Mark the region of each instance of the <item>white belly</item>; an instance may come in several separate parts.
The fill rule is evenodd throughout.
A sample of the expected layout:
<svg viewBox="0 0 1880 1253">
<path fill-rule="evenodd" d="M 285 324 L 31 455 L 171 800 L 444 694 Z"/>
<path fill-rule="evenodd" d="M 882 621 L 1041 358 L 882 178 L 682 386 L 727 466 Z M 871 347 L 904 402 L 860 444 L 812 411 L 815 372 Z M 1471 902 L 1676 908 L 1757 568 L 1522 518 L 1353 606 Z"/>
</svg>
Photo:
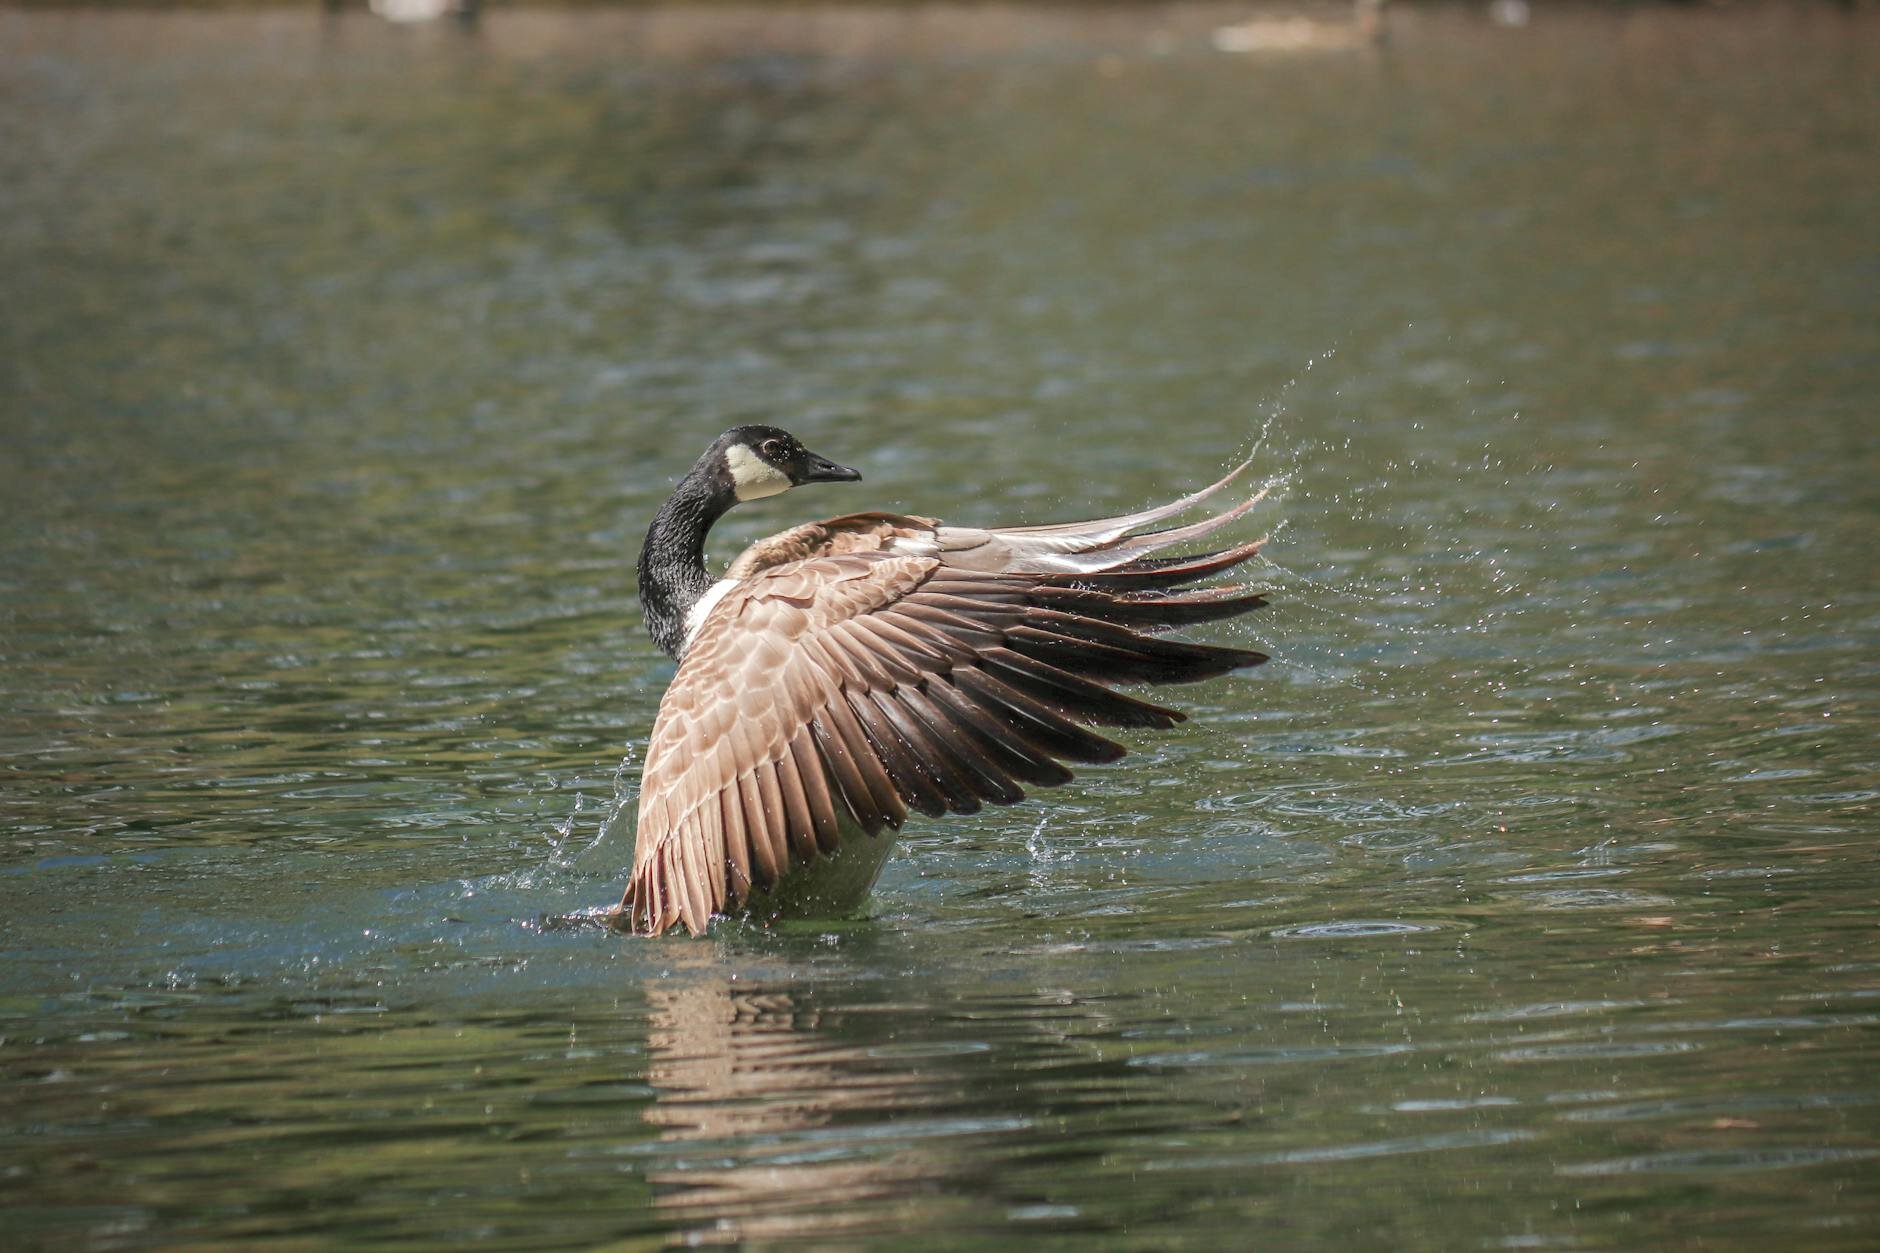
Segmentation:
<svg viewBox="0 0 1880 1253">
<path fill-rule="evenodd" d="M 844 821 L 840 830 L 841 845 L 834 854 L 826 855 L 807 865 L 793 860 L 789 871 L 772 890 L 754 889 L 740 913 L 764 921 L 793 918 L 838 918 L 854 916 L 861 910 L 895 844 L 897 833 L 889 828 L 874 837 Z"/>
</svg>

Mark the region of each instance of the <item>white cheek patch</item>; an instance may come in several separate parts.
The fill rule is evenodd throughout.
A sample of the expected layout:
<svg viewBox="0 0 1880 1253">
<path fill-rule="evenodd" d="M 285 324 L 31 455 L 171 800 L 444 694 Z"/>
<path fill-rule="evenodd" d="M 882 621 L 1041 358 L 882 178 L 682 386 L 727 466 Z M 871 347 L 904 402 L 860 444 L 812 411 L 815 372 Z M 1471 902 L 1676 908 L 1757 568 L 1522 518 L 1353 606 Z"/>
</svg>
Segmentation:
<svg viewBox="0 0 1880 1253">
<path fill-rule="evenodd" d="M 733 480 L 736 498 L 741 502 L 769 497 L 789 490 L 793 485 L 787 475 L 760 458 L 746 445 L 734 444 L 725 450 L 727 465 Z"/>
</svg>

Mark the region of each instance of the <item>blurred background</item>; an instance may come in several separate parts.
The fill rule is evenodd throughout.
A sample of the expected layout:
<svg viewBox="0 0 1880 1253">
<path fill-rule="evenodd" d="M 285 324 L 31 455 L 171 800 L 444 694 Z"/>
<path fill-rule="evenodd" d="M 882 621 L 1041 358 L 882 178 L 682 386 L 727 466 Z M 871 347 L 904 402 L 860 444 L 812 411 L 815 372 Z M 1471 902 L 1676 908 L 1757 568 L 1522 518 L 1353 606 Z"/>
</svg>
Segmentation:
<svg viewBox="0 0 1880 1253">
<path fill-rule="evenodd" d="M 1880 1238 L 1880 872 L 1874 856 L 1880 357 L 1880 27 L 1870 6 L 1612 4 L 608 6 L 377 0 L 370 5 L 0 7 L 0 1200 L 14 1247 L 485 1240 L 508 1248 L 626 1242 L 1196 1247 L 1871 1248 Z M 976 524 L 1115 513 L 1192 489 L 1259 444 L 1273 607 L 1220 633 L 1275 655 L 1262 670 L 1178 693 L 1194 720 L 1022 807 L 910 827 L 865 920 L 645 942 L 581 925 L 625 881 L 639 753 L 671 667 L 640 631 L 631 567 L 650 513 L 712 436 L 747 420 L 778 422 L 867 479 L 748 506 L 719 526 L 714 555 L 808 517 L 887 507 Z"/>
</svg>

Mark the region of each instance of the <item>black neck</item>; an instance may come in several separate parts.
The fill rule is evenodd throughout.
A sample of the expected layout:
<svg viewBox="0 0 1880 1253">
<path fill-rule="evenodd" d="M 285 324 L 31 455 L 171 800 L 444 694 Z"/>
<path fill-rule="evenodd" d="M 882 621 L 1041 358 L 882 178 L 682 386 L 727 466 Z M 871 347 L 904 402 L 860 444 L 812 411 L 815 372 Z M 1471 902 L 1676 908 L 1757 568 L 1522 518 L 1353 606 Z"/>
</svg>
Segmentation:
<svg viewBox="0 0 1880 1253">
<path fill-rule="evenodd" d="M 679 659 L 685 637 L 686 615 L 714 582 L 704 564 L 704 544 L 711 525 L 737 501 L 734 492 L 702 463 L 683 479 L 655 515 L 638 560 L 639 591 L 647 628 L 656 644 L 673 659 Z"/>
</svg>

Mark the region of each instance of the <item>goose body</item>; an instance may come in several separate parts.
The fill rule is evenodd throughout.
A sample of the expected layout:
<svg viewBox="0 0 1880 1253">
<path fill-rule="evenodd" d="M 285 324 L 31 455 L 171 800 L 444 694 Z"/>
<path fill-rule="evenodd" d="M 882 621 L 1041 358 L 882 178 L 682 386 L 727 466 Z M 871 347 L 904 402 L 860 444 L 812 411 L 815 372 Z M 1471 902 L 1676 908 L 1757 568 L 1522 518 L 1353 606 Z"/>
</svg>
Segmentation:
<svg viewBox="0 0 1880 1253">
<path fill-rule="evenodd" d="M 703 932 L 714 915 L 835 916 L 863 903 L 910 811 L 936 817 L 1024 799 L 1024 785 L 1057 786 L 1073 777 L 1065 762 L 1111 762 L 1125 751 L 1090 725 L 1168 727 L 1184 715 L 1115 690 L 1114 683 L 1194 681 L 1265 662 L 1261 652 L 1168 640 L 1157 633 L 1258 608 L 1262 595 L 1247 586 L 1183 587 L 1253 557 L 1259 540 L 1186 557 L 1155 553 L 1209 535 L 1248 513 L 1263 492 L 1200 522 L 1142 533 L 1229 486 L 1247 462 L 1204 491 L 1141 513 L 1077 523 L 999 528 L 953 527 L 919 516 L 870 511 L 804 524 L 751 544 L 716 581 L 705 570 L 702 545 L 712 523 L 733 505 L 806 483 L 860 479 L 772 426 L 731 429 L 707 450 L 656 516 L 640 559 L 641 594 L 651 636 L 680 663 L 656 716 L 642 772 L 633 872 L 613 921 L 636 933 Z"/>
</svg>

